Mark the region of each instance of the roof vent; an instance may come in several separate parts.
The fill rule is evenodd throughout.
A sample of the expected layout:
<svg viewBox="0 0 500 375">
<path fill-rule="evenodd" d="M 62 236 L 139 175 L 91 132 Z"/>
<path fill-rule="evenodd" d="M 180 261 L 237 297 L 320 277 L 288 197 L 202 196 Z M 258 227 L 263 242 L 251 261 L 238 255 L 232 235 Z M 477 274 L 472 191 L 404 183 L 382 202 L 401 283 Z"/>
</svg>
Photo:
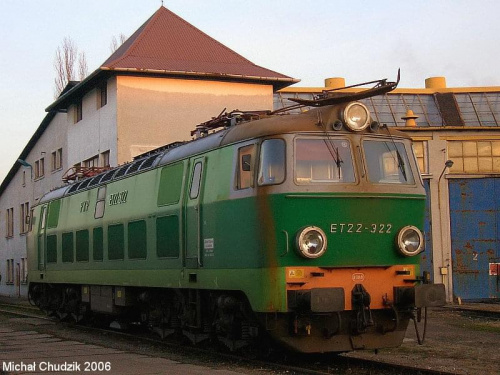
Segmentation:
<svg viewBox="0 0 500 375">
<path fill-rule="evenodd" d="M 413 111 L 410 109 L 408 109 L 405 116 L 401 117 L 401 119 L 405 120 L 405 126 L 408 127 L 417 127 L 416 120 L 419 116 L 415 115 Z"/>
<path fill-rule="evenodd" d="M 331 89 L 337 89 L 345 87 L 345 79 L 341 77 L 332 77 L 334 78 L 329 78 L 325 79 L 325 87 Z"/>
<path fill-rule="evenodd" d="M 444 77 L 432 77 L 425 79 L 425 87 L 428 89 L 441 89 L 446 88 L 446 78 Z"/>
</svg>

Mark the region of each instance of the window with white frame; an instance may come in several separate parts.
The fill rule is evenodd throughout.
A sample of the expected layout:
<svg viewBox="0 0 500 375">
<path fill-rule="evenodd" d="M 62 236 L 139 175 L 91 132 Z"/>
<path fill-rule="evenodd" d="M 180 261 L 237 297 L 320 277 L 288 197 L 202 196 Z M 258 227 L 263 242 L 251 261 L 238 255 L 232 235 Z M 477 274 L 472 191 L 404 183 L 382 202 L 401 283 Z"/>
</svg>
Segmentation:
<svg viewBox="0 0 500 375">
<path fill-rule="evenodd" d="M 413 144 L 413 148 L 416 156 L 419 169 L 420 173 L 423 174 L 428 174 L 429 172 L 428 161 L 428 142 L 426 141 L 414 141 Z"/>
<path fill-rule="evenodd" d="M 448 158 L 453 160 L 454 164 L 450 169 L 450 173 L 500 173 L 500 141 L 496 140 L 482 140 L 478 141 L 474 140 L 466 140 L 462 141 L 448 141 L 447 148 Z"/>
</svg>

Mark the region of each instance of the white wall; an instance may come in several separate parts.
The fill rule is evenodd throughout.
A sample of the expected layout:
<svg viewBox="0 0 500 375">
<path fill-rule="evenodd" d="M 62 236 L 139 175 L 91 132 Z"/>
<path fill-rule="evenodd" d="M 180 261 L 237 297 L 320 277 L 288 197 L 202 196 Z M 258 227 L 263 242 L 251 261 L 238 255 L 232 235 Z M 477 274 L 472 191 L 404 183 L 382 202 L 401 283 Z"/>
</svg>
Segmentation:
<svg viewBox="0 0 500 375">
<path fill-rule="evenodd" d="M 68 149 L 71 150 L 68 162 L 70 167 L 74 165 L 110 149 L 110 161 L 111 165 L 117 165 L 116 152 L 117 135 L 116 126 L 117 101 L 116 92 L 116 78 L 112 78 L 108 80 L 107 87 L 108 92 L 106 105 L 100 108 L 97 105 L 97 101 L 99 92 L 95 89 L 86 94 L 82 101 L 82 120 L 74 124 L 74 116 L 75 106 L 73 105 L 68 109 L 67 118 L 67 125 Z"/>
<path fill-rule="evenodd" d="M 24 297 L 27 293 L 27 285 L 7 285 L 7 259 L 14 259 L 14 268 L 17 272 L 17 264 L 21 262 L 21 258 L 26 258 L 26 234 L 20 234 L 21 221 L 20 216 L 21 211 L 20 205 L 26 202 L 30 203 L 30 208 L 48 191 L 63 184 L 61 179 L 63 174 L 67 169 L 68 150 L 66 132 L 67 126 L 65 113 L 58 113 L 53 119 L 25 160 L 34 167 L 36 161 L 43 157 L 45 161 L 45 173 L 43 177 L 35 180 L 35 174 L 33 169 L 33 180 L 31 180 L 31 168 L 21 166 L 3 193 L 0 197 L 0 273 L 2 277 L 0 284 L 0 295 L 16 296 L 20 293 Z M 51 153 L 62 147 L 62 168 L 51 172 Z M 7 229 L 6 210 L 12 207 L 14 208 L 14 236 L 6 239 Z M 23 187 L 23 172 L 26 172 L 26 182 Z"/>
</svg>

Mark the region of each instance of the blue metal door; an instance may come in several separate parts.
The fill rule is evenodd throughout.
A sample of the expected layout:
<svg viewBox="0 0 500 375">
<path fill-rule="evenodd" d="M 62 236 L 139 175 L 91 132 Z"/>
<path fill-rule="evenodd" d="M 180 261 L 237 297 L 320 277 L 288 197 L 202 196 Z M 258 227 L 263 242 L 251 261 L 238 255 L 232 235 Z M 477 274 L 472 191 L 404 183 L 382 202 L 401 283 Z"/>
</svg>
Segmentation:
<svg viewBox="0 0 500 375">
<path fill-rule="evenodd" d="M 451 241 L 453 280 L 453 292 L 456 297 L 469 300 L 495 298 L 500 298 L 500 284 L 495 265 L 499 262 L 500 250 L 500 178 L 483 178 L 481 179 L 454 179 L 449 181 Z"/>
<path fill-rule="evenodd" d="M 430 180 L 427 179 L 423 181 L 426 193 L 426 205 L 424 226 L 425 246 L 425 250 L 421 253 L 420 264 L 421 269 L 421 273 L 425 271 L 429 272 L 431 276 L 431 280 L 433 281 L 433 259 L 432 236 L 431 206 L 430 185 Z"/>
</svg>

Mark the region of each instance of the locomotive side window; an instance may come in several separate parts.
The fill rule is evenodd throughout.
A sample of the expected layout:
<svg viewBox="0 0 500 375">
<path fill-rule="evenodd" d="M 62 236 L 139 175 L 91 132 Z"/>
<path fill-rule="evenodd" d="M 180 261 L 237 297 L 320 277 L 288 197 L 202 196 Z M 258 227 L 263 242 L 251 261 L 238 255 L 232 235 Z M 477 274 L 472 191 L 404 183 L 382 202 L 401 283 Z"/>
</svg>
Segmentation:
<svg viewBox="0 0 500 375">
<path fill-rule="evenodd" d="M 93 229 L 93 260 L 96 261 L 102 261 L 103 259 L 103 228 L 101 227 L 97 227 Z"/>
<path fill-rule="evenodd" d="M 45 206 L 44 205 L 41 209 L 41 216 L 40 227 L 40 231 L 44 229 L 45 229 L 46 223 L 47 211 L 47 207 Z"/>
<path fill-rule="evenodd" d="M 264 141 L 261 146 L 260 162 L 259 166 L 258 183 L 260 186 L 267 185 L 279 184 L 283 182 L 285 178 L 285 142 L 281 139 L 270 139 Z"/>
<path fill-rule="evenodd" d="M 179 220 L 177 215 L 173 215 L 169 216 L 159 217 L 156 220 L 156 238 L 157 256 L 161 258 L 177 258 L 179 255 Z"/>
<path fill-rule="evenodd" d="M 349 141 L 342 139 L 297 139 L 295 145 L 295 179 L 297 183 L 302 184 L 335 183 L 351 183 L 355 182 L 355 178 L 351 148 Z"/>
<path fill-rule="evenodd" d="M 47 263 L 56 263 L 57 261 L 57 236 L 55 235 L 48 235 L 47 238 Z"/>
<path fill-rule="evenodd" d="M 54 200 L 56 201 L 52 201 L 49 205 L 48 211 L 47 226 L 49 228 L 56 228 L 58 225 L 59 215 L 61 203 L 61 200 Z"/>
<path fill-rule="evenodd" d="M 245 189 L 253 186 L 253 163 L 254 157 L 255 145 L 250 145 L 238 149 L 238 165 L 237 188 L 240 189 Z"/>
<path fill-rule="evenodd" d="M 108 260 L 124 260 L 124 226 L 125 225 L 121 224 L 108 225 Z"/>
<path fill-rule="evenodd" d="M 63 233 L 62 236 L 62 261 L 65 262 L 70 262 L 70 263 L 74 261 L 73 240 L 73 232 L 69 232 L 67 233 Z"/>
<path fill-rule="evenodd" d="M 76 231 L 76 261 L 79 262 L 88 262 L 89 260 L 89 234 L 88 230 L 78 230 L 80 231 Z"/>
<path fill-rule="evenodd" d="M 146 259 L 147 251 L 147 228 L 146 223 L 143 219 L 139 221 L 129 222 L 128 225 L 128 255 L 129 259 Z"/>
<path fill-rule="evenodd" d="M 381 183 L 400 184 L 413 185 L 415 182 L 405 147 L 402 142 L 386 141 L 373 141 L 364 141 L 363 144 L 369 180 L 374 183 Z"/>
<path fill-rule="evenodd" d="M 201 162 L 197 162 L 194 167 L 193 174 L 190 191 L 190 198 L 195 200 L 198 196 L 200 188 L 201 177 L 202 171 L 202 164 Z"/>
<path fill-rule="evenodd" d="M 184 169 L 184 165 L 182 162 L 171 165 L 165 167 L 161 169 L 160 183 L 158 192 L 157 205 L 160 206 L 175 204 L 179 202 L 181 193 Z"/>
</svg>

